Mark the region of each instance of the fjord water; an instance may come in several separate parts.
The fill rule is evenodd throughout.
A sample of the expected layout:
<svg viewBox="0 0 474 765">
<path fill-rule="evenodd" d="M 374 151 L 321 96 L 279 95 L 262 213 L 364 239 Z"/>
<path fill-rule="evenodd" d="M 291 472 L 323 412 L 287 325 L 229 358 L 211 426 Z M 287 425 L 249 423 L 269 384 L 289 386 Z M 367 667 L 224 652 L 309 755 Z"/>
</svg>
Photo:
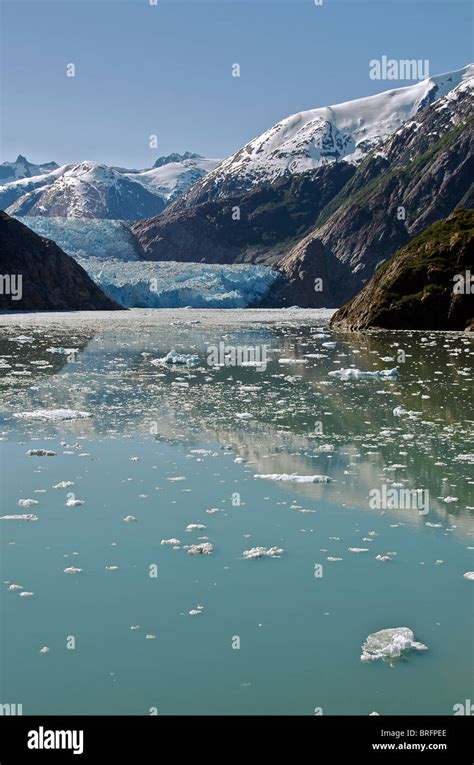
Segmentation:
<svg viewBox="0 0 474 765">
<path fill-rule="evenodd" d="M 473 570 L 472 492 L 474 451 L 471 412 L 473 340 L 460 334 L 392 332 L 335 336 L 327 330 L 324 311 L 176 311 L 0 317 L 1 431 L 0 452 L 1 514 L 34 513 L 38 521 L 0 520 L 1 650 L 0 703 L 23 704 L 23 714 L 266 714 L 402 714 L 448 714 L 472 696 L 473 583 L 462 575 Z M 430 649 L 392 662 L 360 662 L 361 645 L 377 629 L 407 626 Z M 370 508 L 369 492 L 384 485 L 430 490 L 430 511 Z M 222 341 L 231 346 L 267 347 L 269 360 L 264 372 L 246 366 L 210 367 L 207 360 L 210 347 Z M 89 419 L 37 421 L 12 415 L 37 410 L 73 409 L 91 413 Z M 369 371 L 399 367 L 397 378 L 337 379 L 328 372 L 351 366 Z M 173 368 L 150 363 L 171 350 L 200 356 L 197 366 Z M 330 483 L 288 483 L 253 476 L 287 474 L 331 476 Z M 243 551 L 259 546 L 284 548 L 280 558 L 243 559 Z M 203 536 L 215 546 L 211 555 L 188 555 L 181 545 L 197 543 Z M 56 457 L 26 456 L 29 449 L 51 449 Z M 27 598 L 8 588 L 12 582 L 35 594 Z M 159 542 L 172 537 L 181 541 L 179 550 Z M 37 499 L 37 506 L 18 507 L 21 498 Z M 189 523 L 203 524 L 206 529 L 184 531 Z M 71 565 L 83 570 L 75 575 L 63 573 Z M 51 488 L 62 481 L 74 482 L 69 488 Z M 67 507 L 68 498 L 85 502 Z"/>
</svg>

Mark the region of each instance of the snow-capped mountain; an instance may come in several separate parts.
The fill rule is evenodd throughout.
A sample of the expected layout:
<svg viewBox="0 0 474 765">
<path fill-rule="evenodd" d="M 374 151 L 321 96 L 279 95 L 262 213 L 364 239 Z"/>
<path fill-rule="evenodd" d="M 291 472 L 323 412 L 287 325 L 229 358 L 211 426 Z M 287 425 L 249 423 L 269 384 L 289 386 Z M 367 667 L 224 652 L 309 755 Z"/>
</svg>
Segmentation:
<svg viewBox="0 0 474 765">
<path fill-rule="evenodd" d="M 59 166 L 54 162 L 50 162 L 40 165 L 36 165 L 29 162 L 23 155 L 18 155 L 17 159 L 13 162 L 4 162 L 0 164 L 0 184 L 8 183 L 17 180 L 45 174 L 55 170 Z"/>
<path fill-rule="evenodd" d="M 167 157 L 159 158 L 152 169 L 142 171 L 125 173 L 127 177 L 140 182 L 149 190 L 158 195 L 168 203 L 173 201 L 208 173 L 212 171 L 220 164 L 220 160 L 212 159 L 207 159 L 187 151 L 184 155 L 172 154 Z"/>
<path fill-rule="evenodd" d="M 227 159 L 182 197 L 179 206 L 193 204 L 250 190 L 255 186 L 270 182 L 284 175 L 301 173 L 340 160 L 358 165 L 370 151 L 389 137 L 404 123 L 436 100 L 445 96 L 457 86 L 474 75 L 474 65 L 469 65 L 460 70 L 432 77 L 409 86 L 340 104 L 303 111 L 287 117 L 253 140 Z"/>
<path fill-rule="evenodd" d="M 0 208 L 12 215 L 55 216 L 70 218 L 93 218 L 135 220 L 160 213 L 164 207 L 219 164 L 219 160 L 207 159 L 187 151 L 184 155 L 172 154 L 167 157 L 160 157 L 152 168 L 143 170 L 110 167 L 97 162 L 85 161 L 75 165 L 64 165 L 60 167 L 54 162 L 43 165 L 34 165 L 20 156 L 15 163 L 5 163 L 1 166 L 15 179 L 0 185 Z"/>
<path fill-rule="evenodd" d="M 67 170 L 50 185 L 27 193 L 8 208 L 10 214 L 17 216 L 25 215 L 38 216 L 54 216 L 70 218 L 100 218 L 134 220 L 151 215 L 158 215 L 164 208 L 165 204 L 159 196 L 150 192 L 140 183 L 127 177 L 113 169 L 97 162 L 85 161 Z"/>
</svg>

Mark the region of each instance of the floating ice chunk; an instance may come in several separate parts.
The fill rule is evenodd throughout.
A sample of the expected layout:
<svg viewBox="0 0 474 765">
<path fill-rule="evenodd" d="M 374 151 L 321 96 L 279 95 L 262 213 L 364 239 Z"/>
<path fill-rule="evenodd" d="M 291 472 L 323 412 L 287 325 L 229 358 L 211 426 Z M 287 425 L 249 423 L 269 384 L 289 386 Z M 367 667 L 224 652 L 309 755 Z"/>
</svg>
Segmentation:
<svg viewBox="0 0 474 765">
<path fill-rule="evenodd" d="M 21 335 L 15 338 L 10 338 L 10 342 L 14 342 L 25 343 L 33 342 L 34 338 L 30 336 Z"/>
<path fill-rule="evenodd" d="M 384 629 L 369 635 L 362 647 L 361 661 L 371 661 L 379 659 L 387 660 L 400 657 L 403 652 L 410 650 L 428 650 L 427 646 L 414 640 L 414 634 L 411 629 L 404 627 L 394 628 Z"/>
<path fill-rule="evenodd" d="M 58 347 L 54 347 L 48 348 L 47 347 L 46 352 L 53 353 L 68 355 L 72 354 L 79 353 L 79 348 L 65 348 L 60 346 Z"/>
<path fill-rule="evenodd" d="M 252 559 L 264 557 L 280 557 L 284 553 L 284 549 L 274 546 L 270 548 L 258 547 L 252 548 L 243 552 L 243 559 Z"/>
<path fill-rule="evenodd" d="M 162 539 L 160 543 L 162 545 L 169 545 L 176 546 L 181 545 L 181 541 L 179 539 L 173 538 L 169 538 L 171 539 Z"/>
<path fill-rule="evenodd" d="M 467 572 L 463 574 L 463 577 L 469 580 L 470 580 L 474 581 L 474 572 Z"/>
<path fill-rule="evenodd" d="M 139 461 L 139 457 L 135 456 L 132 456 L 128 459 L 131 459 L 129 460 L 133 462 L 137 462 Z"/>
<path fill-rule="evenodd" d="M 36 505 L 40 504 L 37 500 L 31 499 L 21 499 L 18 501 L 18 505 L 22 507 L 30 507 Z"/>
<path fill-rule="evenodd" d="M 56 456 L 56 452 L 50 450 L 44 449 L 31 449 L 26 452 L 27 456 L 36 456 L 40 457 L 45 456 L 49 457 Z"/>
<path fill-rule="evenodd" d="M 220 509 L 218 508 L 211 508 L 206 510 L 206 513 L 210 514 L 214 514 L 220 512 Z"/>
<path fill-rule="evenodd" d="M 15 514 L 11 515 L 0 516 L 0 520 L 12 520 L 33 521 L 37 521 L 38 517 L 33 514 Z"/>
<path fill-rule="evenodd" d="M 33 592 L 25 591 L 24 591 L 20 593 L 20 597 L 31 597 L 35 594 Z"/>
<path fill-rule="evenodd" d="M 10 584 L 8 588 L 8 590 L 12 591 L 21 590 L 23 589 L 23 586 L 16 584 Z"/>
<path fill-rule="evenodd" d="M 85 504 L 86 503 L 82 500 L 70 498 L 65 503 L 67 507 L 77 507 Z"/>
<path fill-rule="evenodd" d="M 254 474 L 253 478 L 263 479 L 286 482 L 301 483 L 326 483 L 332 480 L 329 476 L 321 475 L 309 475 L 287 474 Z"/>
<path fill-rule="evenodd" d="M 57 489 L 64 489 L 74 485 L 74 482 L 70 481 L 62 481 L 57 484 L 52 486 L 52 488 Z"/>
<path fill-rule="evenodd" d="M 77 574 L 83 571 L 81 570 L 83 569 L 72 566 L 64 569 L 64 573 L 69 574 Z"/>
<path fill-rule="evenodd" d="M 388 555 L 383 555 L 379 554 L 375 556 L 375 559 L 379 561 L 390 561 L 393 559 Z"/>
<path fill-rule="evenodd" d="M 152 360 L 150 363 L 155 366 L 165 365 L 170 364 L 178 364 L 188 366 L 193 366 L 199 363 L 199 357 L 194 354 L 181 354 L 177 353 L 173 348 L 167 355 L 161 358 Z"/>
<path fill-rule="evenodd" d="M 206 526 L 203 524 L 195 523 L 192 523 L 188 524 L 185 530 L 187 532 L 195 531 L 199 530 L 206 529 Z"/>
<path fill-rule="evenodd" d="M 133 625 L 129 628 L 133 631 L 138 630 L 140 627 L 140 625 Z"/>
<path fill-rule="evenodd" d="M 363 371 L 356 368 L 348 368 L 346 369 L 342 369 L 334 370 L 328 373 L 329 376 L 338 377 L 342 379 L 357 378 L 368 378 L 372 377 L 379 378 L 395 378 L 398 374 L 397 368 L 386 370 Z"/>
<path fill-rule="evenodd" d="M 303 359 L 299 359 L 288 357 L 290 358 L 280 358 L 277 363 L 284 364 L 299 364 L 306 363 L 306 361 L 303 357 Z"/>
<path fill-rule="evenodd" d="M 145 637 L 148 640 L 154 640 L 156 639 L 156 635 L 152 634 L 146 634 Z"/>
<path fill-rule="evenodd" d="M 21 419 L 44 420 L 57 421 L 79 419 L 88 418 L 92 416 L 90 412 L 70 409 L 61 409 L 51 410 L 40 409 L 28 412 L 14 413 L 14 416 Z"/>
<path fill-rule="evenodd" d="M 137 520 L 137 518 L 136 517 L 132 515 L 128 515 L 123 519 L 124 521 L 129 523 L 132 522 L 136 522 Z"/>
<path fill-rule="evenodd" d="M 323 348 L 332 349 L 336 347 L 337 343 L 332 341 L 326 341 L 321 344 Z"/>
<path fill-rule="evenodd" d="M 435 524 L 437 523 L 427 522 L 426 521 L 425 526 L 433 528 L 442 528 L 442 524 L 441 523 Z"/>
<path fill-rule="evenodd" d="M 459 501 L 457 497 L 452 496 L 448 496 L 443 499 L 443 501 L 446 503 L 453 503 Z"/>
<path fill-rule="evenodd" d="M 335 562 L 343 560 L 343 558 L 339 557 L 334 557 L 330 556 L 326 558 L 328 559 L 327 560 L 331 562 Z"/>
<path fill-rule="evenodd" d="M 349 546 L 348 551 L 355 553 L 369 552 L 368 551 L 370 550 L 367 548 L 360 548 L 354 547 L 350 547 Z"/>
<path fill-rule="evenodd" d="M 201 608 L 203 607 L 199 608 L 193 609 L 189 611 L 189 615 L 197 615 L 201 614 L 203 609 Z"/>
<path fill-rule="evenodd" d="M 115 571 L 119 569 L 120 568 L 116 565 L 106 565 L 105 568 L 105 570 L 110 571 Z"/>
<path fill-rule="evenodd" d="M 407 410 L 400 406 L 398 406 L 393 409 L 393 415 L 397 417 L 407 416 L 410 419 L 415 419 L 419 413 L 419 412 Z"/>
<path fill-rule="evenodd" d="M 198 544 L 194 544 L 185 547 L 189 555 L 200 555 L 198 554 L 208 555 L 212 553 L 213 549 L 213 545 L 210 543 L 200 543 Z"/>
<path fill-rule="evenodd" d="M 43 646 L 40 650 L 39 652 L 43 654 L 49 653 L 49 647 L 45 646 Z"/>
<path fill-rule="evenodd" d="M 253 415 L 252 414 L 247 412 L 242 412 L 244 413 L 237 413 L 236 412 L 235 417 L 242 420 L 246 420 L 253 419 Z"/>
</svg>

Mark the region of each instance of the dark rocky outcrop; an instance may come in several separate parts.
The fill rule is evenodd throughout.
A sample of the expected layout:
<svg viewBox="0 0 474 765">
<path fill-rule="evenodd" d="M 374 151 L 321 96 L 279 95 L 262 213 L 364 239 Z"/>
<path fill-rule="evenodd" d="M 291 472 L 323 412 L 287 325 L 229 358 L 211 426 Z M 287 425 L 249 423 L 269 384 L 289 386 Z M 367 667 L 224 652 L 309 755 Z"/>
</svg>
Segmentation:
<svg viewBox="0 0 474 765">
<path fill-rule="evenodd" d="M 458 210 L 442 221 L 435 223 L 396 253 L 394 257 L 380 266 L 372 278 L 359 294 L 334 314 L 331 321 L 331 327 L 336 330 L 360 331 L 372 328 L 436 330 L 465 330 L 472 326 L 474 315 L 474 279 L 471 286 L 470 276 L 474 276 L 474 211 Z"/>
<path fill-rule="evenodd" d="M 107 297 L 76 261 L 61 250 L 53 241 L 37 235 L 27 227 L 0 210 L 0 309 L 25 311 L 38 310 L 109 310 L 122 309 L 117 303 Z M 22 276 L 20 299 L 13 299 L 11 277 Z M 13 279 L 13 284 L 17 286 L 17 282 Z"/>
</svg>

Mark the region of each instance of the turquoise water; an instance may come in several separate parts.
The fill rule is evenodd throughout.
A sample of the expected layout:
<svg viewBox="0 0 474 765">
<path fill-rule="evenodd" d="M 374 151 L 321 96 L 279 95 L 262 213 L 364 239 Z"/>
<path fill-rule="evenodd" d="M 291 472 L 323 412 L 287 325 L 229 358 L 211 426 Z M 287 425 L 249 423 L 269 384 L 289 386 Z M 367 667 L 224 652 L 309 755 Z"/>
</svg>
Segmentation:
<svg viewBox="0 0 474 765">
<path fill-rule="evenodd" d="M 453 705 L 472 698 L 473 583 L 462 576 L 473 569 L 473 527 L 472 340 L 462 336 L 407 333 L 335 337 L 325 330 L 321 312 L 210 312 L 204 319 L 197 311 L 135 312 L 128 315 L 42 317 L 0 320 L 0 432 L 1 514 L 35 513 L 37 522 L 1 520 L 1 703 L 22 703 L 24 714 L 224 714 L 331 714 L 452 714 Z M 429 649 L 391 662 L 360 662 L 361 646 L 368 635 L 382 628 L 408 626 Z M 268 345 L 269 359 L 265 372 L 246 367 L 211 368 L 206 362 L 207 348 L 224 337 L 226 344 Z M 384 483 L 430 490 L 430 511 L 370 509 L 368 492 Z M 353 365 L 364 370 L 393 368 L 398 349 L 406 351 L 397 379 L 337 379 L 328 372 Z M 93 416 L 82 420 L 47 422 L 12 417 L 38 408 L 86 410 Z M 171 349 L 199 355 L 199 366 L 176 370 L 150 364 Z M 254 474 L 330 475 L 330 484 L 299 484 L 254 478 Z M 243 551 L 259 546 L 284 548 L 280 558 L 243 559 Z M 215 546 L 211 555 L 188 555 L 182 545 L 208 540 Z M 73 362 L 50 347 L 79 348 Z M 56 451 L 55 457 L 26 456 L 29 448 Z M 38 505 L 20 509 L 19 498 L 36 498 Z M 31 597 L 8 590 L 10 582 L 22 585 Z M 181 541 L 179 550 L 159 542 L 172 537 Z M 69 492 L 84 505 L 66 507 Z M 205 530 L 184 531 L 189 523 L 205 524 Z M 76 576 L 63 573 L 69 565 L 83 569 Z M 60 481 L 74 482 L 68 489 L 52 489 Z M 415 414 L 395 416 L 396 406 Z M 322 577 L 314 576 L 316 564 L 322 564 Z M 304 363 L 278 363 L 289 357 Z M 375 559 L 390 552 L 389 562 Z M 335 349 L 321 345 L 335 340 Z"/>
</svg>

